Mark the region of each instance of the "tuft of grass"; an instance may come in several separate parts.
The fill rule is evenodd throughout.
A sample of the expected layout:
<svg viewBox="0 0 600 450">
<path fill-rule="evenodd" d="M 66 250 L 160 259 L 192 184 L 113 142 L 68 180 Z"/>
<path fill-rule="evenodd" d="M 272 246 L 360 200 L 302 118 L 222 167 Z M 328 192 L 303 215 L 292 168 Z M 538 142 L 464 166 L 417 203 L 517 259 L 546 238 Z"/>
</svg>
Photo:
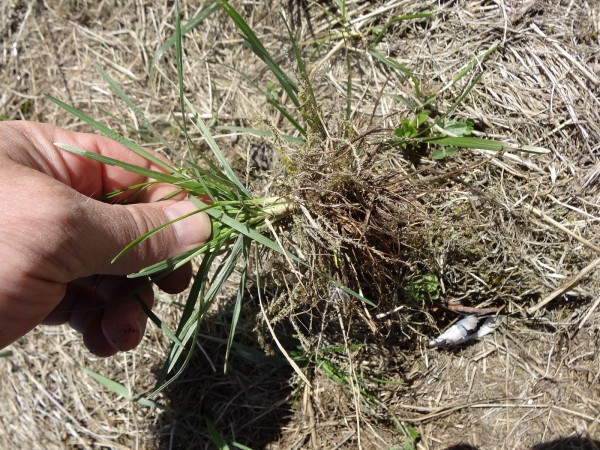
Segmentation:
<svg viewBox="0 0 600 450">
<path fill-rule="evenodd" d="M 425 148 L 434 160 L 447 159 L 465 148 L 502 152 L 509 151 L 546 152 L 537 147 L 511 145 L 502 141 L 472 137 L 474 121 L 452 117 L 479 80 L 482 71 L 473 74 L 496 49 L 495 44 L 462 67 L 448 84 L 433 94 L 424 95 L 421 80 L 411 69 L 373 50 L 393 22 L 427 18 L 427 12 L 394 18 L 378 31 L 367 54 L 413 83 L 411 98 L 390 94 L 410 111 L 392 130 L 355 132 L 352 122 L 353 82 L 349 57 L 343 125 L 336 130 L 322 113 L 317 87 L 293 30 L 282 16 L 290 41 L 297 81 L 285 72 L 241 15 L 225 0 L 212 3 L 186 24 L 180 23 L 179 2 L 175 2 L 175 32 L 156 53 L 151 67 L 151 78 L 161 56 L 174 47 L 177 71 L 174 82 L 182 115 L 180 127 L 188 158 L 181 166 L 167 164 L 122 135 L 54 97 L 48 98 L 97 130 L 157 165 L 162 171 L 146 169 L 58 143 L 60 148 L 105 164 L 117 166 L 146 177 L 149 182 L 131 188 L 133 193 L 155 182 L 168 183 L 187 193 L 198 209 L 191 214 L 205 212 L 212 218 L 212 240 L 201 246 L 141 270 L 131 277 L 147 276 L 156 279 L 202 256 L 176 329 L 171 329 L 150 310 L 148 315 L 173 343 L 150 398 L 175 381 L 189 364 L 202 324 L 218 295 L 235 270 L 240 274 L 225 351 L 227 360 L 236 345 L 235 339 L 252 257 L 254 261 L 260 310 L 276 345 L 305 384 L 311 384 L 307 373 L 317 371 L 354 395 L 357 420 L 362 406 L 373 415 L 387 409 L 367 387 L 368 377 L 355 373 L 351 355 L 360 348 L 349 341 L 338 309 L 340 335 L 345 339 L 340 351 L 346 355 L 350 369 L 343 368 L 321 347 L 314 348 L 314 335 L 305 339 L 301 357 L 288 354 L 270 322 L 262 293 L 267 291 L 258 275 L 266 254 L 278 254 L 298 284 L 289 298 L 305 297 L 310 309 L 351 304 L 351 297 L 360 300 L 349 307 L 350 316 L 354 313 L 368 318 L 369 310 L 394 289 L 397 279 L 404 279 L 406 296 L 418 304 L 439 298 L 439 278 L 430 272 L 409 276 L 402 257 L 414 250 L 398 235 L 417 221 L 418 208 L 402 209 L 401 200 L 420 192 L 407 177 L 376 173 L 371 161 L 377 151 L 400 149 L 411 154 Z M 248 127 L 220 126 L 215 129 L 274 138 L 285 153 L 284 164 L 287 178 L 278 185 L 285 196 L 254 197 L 230 165 L 214 137 L 213 132 L 184 93 L 184 36 L 217 11 L 222 9 L 239 29 L 245 45 L 263 62 L 279 85 L 274 89 L 266 88 L 267 102 L 281 113 L 293 130 L 287 133 L 273 128 L 268 131 Z M 176 150 L 102 68 L 96 69 L 151 136 L 174 154 Z M 445 112 L 438 112 L 434 101 L 470 73 L 470 81 Z M 395 428 L 407 438 L 406 449 L 419 438 L 413 428 L 396 420 Z M 216 447 L 228 448 L 227 442 L 208 419 L 205 425 Z M 174 222 L 164 224 L 130 243 L 115 259 Z M 340 0 L 335 3 L 340 16 L 336 22 L 348 27 L 348 3 Z M 197 154 L 191 131 L 200 135 L 211 154 Z M 111 389 L 129 396 L 122 387 L 90 374 Z M 278 227 L 293 216 L 296 227 L 283 233 Z M 323 329 L 333 321 L 324 314 L 318 318 Z M 338 300 L 327 294 L 335 290 Z"/>
</svg>

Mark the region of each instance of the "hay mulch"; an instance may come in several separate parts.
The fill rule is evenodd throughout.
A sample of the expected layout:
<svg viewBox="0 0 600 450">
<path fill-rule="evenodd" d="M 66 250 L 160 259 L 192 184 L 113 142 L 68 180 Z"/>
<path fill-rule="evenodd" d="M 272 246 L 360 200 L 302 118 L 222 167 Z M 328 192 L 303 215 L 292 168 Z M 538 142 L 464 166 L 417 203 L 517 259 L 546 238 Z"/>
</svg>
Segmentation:
<svg viewBox="0 0 600 450">
<path fill-rule="evenodd" d="M 310 58 L 311 82 L 320 106 L 314 113 L 325 131 L 301 148 L 244 135 L 217 137 L 235 166 L 257 193 L 286 195 L 303 207 L 286 234 L 318 270 L 332 266 L 341 280 L 379 303 L 375 311 L 341 294 L 318 277 L 309 281 L 283 275 L 284 263 L 274 258 L 264 266 L 272 296 L 266 313 L 281 335 L 295 336 L 288 349 L 303 348 L 312 386 L 301 385 L 279 356 L 257 310 L 256 300 L 249 294 L 241 321 L 239 348 L 226 375 L 222 374 L 224 346 L 217 338 L 227 337 L 231 296 L 226 293 L 203 330 L 204 338 L 186 375 L 157 399 L 168 409 L 147 409 L 107 391 L 82 372 L 78 364 L 121 382 L 138 394 L 151 389 L 168 347 L 167 339 L 153 326 L 138 350 L 106 360 L 93 359 L 83 348 L 75 332 L 64 328 L 39 328 L 10 347 L 13 357 L 1 359 L 0 448 L 213 448 L 212 426 L 229 439 L 257 448 L 401 448 L 411 427 L 420 435 L 416 448 L 536 448 L 596 448 L 600 415 L 599 367 L 600 283 L 600 7 L 593 2 L 503 1 L 347 2 L 356 36 L 336 39 L 335 2 L 271 2 L 236 6 L 283 66 L 294 67 L 279 12 L 284 10 L 302 42 L 324 38 L 324 45 Z M 144 1 L 107 2 L 67 1 L 58 4 L 11 0 L 0 5 L 2 40 L 0 115 L 4 118 L 45 121 L 81 131 L 86 129 L 43 97 L 47 92 L 119 127 L 112 115 L 137 121 L 112 95 L 92 64 L 106 68 L 157 127 L 176 139 L 171 123 L 179 117 L 176 97 L 162 76 L 150 85 L 146 74 L 155 51 L 173 31 L 172 7 Z M 265 107 L 266 68 L 247 50 L 229 20 L 220 13 L 195 30 L 186 42 L 186 90 L 201 113 L 223 125 L 284 127 L 281 115 Z M 481 72 L 481 78 L 453 115 L 454 119 L 474 119 L 476 135 L 549 149 L 546 155 L 465 151 L 441 161 L 430 160 L 428 149 L 413 153 L 384 148 L 380 142 L 411 112 L 388 93 L 410 98 L 414 90 L 410 80 L 377 63 L 366 51 L 374 38 L 367 30 L 384 25 L 395 16 L 430 11 L 430 18 L 399 21 L 389 28 L 376 49 L 414 71 L 426 94 L 441 92 L 432 107 L 444 113 L 474 76 Z M 428 350 L 427 341 L 458 317 L 429 296 L 410 297 L 405 290 L 417 274 L 435 274 L 443 302 L 468 306 L 502 308 L 503 324 L 497 332 L 468 347 L 447 351 Z M 452 85 L 452 77 L 470 60 L 497 43 L 499 48 L 467 77 Z M 158 314 L 176 324 L 175 299 L 160 297 Z M 351 128 L 344 119 L 349 72 L 353 83 Z M 324 372 L 325 363 L 353 376 L 343 383 Z M 198 12 L 198 6 L 183 1 L 182 12 L 186 20 Z M 174 59 L 166 54 L 160 65 L 165 74 L 173 74 Z M 122 132 L 144 143 L 144 135 L 122 126 Z M 343 351 L 324 352 L 339 345 Z"/>
</svg>

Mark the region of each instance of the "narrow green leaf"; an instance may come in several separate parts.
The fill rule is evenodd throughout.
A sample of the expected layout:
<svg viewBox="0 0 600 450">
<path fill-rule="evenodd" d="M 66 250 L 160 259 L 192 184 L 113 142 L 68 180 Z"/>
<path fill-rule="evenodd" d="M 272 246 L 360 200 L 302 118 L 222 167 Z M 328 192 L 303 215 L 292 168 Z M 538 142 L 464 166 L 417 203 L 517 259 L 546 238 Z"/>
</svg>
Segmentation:
<svg viewBox="0 0 600 450">
<path fill-rule="evenodd" d="M 196 214 L 205 211 L 201 209 L 192 212 L 165 223 L 159 226 L 137 238 L 120 251 L 113 259 L 110 263 L 115 263 L 119 259 L 126 253 L 134 247 L 169 226 L 179 221 Z M 211 207 L 211 205 L 207 205 L 207 209 Z"/>
<path fill-rule="evenodd" d="M 402 74 L 410 78 L 415 88 L 415 94 L 417 98 L 421 98 L 420 83 L 418 79 L 411 70 L 407 68 L 394 59 L 388 58 L 373 50 L 369 50 L 369 54 L 376 58 L 384 64 Z"/>
<path fill-rule="evenodd" d="M 296 262 L 300 262 L 300 259 L 296 256 L 286 251 L 279 246 L 279 244 L 264 236 L 255 230 L 229 216 L 222 211 L 213 209 L 205 210 L 210 216 L 255 241 L 281 254 L 286 255 Z M 190 198 L 189 200 L 193 203 L 202 208 L 206 206 L 206 204 L 197 198 Z"/>
<path fill-rule="evenodd" d="M 206 429 L 211 439 L 218 450 L 229 450 L 229 446 L 227 444 L 225 440 L 215 427 L 212 421 L 205 417 L 205 423 Z"/>
<path fill-rule="evenodd" d="M 181 35 L 183 36 L 194 29 L 213 13 L 220 8 L 219 2 L 212 2 L 209 6 L 202 10 L 185 24 L 181 26 Z M 164 53 L 170 49 L 176 43 L 176 34 L 174 34 L 168 38 L 156 52 L 150 65 L 149 78 L 153 79 L 155 67 L 158 61 Z"/>
<path fill-rule="evenodd" d="M 118 395 L 128 400 L 132 400 L 143 406 L 162 409 L 163 407 L 159 404 L 145 397 L 135 397 L 131 396 L 129 389 L 122 384 L 75 363 L 80 369 L 106 388 L 114 392 Z"/>
<path fill-rule="evenodd" d="M 219 126 L 215 128 L 220 131 L 232 131 L 234 132 L 250 134 L 258 136 L 274 137 L 276 135 L 280 138 L 288 142 L 299 144 L 304 144 L 306 141 L 302 138 L 291 136 L 291 135 L 275 133 L 271 131 L 263 130 L 254 128 L 234 126 Z"/>
<path fill-rule="evenodd" d="M 132 151 L 158 166 L 163 168 L 170 172 L 177 172 L 176 169 L 146 150 L 142 147 L 102 124 L 98 122 L 79 110 L 67 104 L 56 98 L 46 94 L 46 97 L 73 115 L 91 126 L 104 135 L 120 143 Z"/>
<path fill-rule="evenodd" d="M 204 245 L 190 250 L 147 267 L 136 273 L 128 275 L 128 278 L 136 278 L 150 276 L 164 272 L 172 272 L 181 267 L 200 255 L 207 252 L 210 248 L 209 244 Z"/>
<path fill-rule="evenodd" d="M 135 115 L 154 136 L 173 154 L 178 153 L 175 149 L 150 122 L 141 111 L 137 108 L 133 102 L 110 76 L 110 75 L 103 70 L 98 64 L 94 63 L 94 65 L 104 79 L 121 99 L 131 110 Z"/>
<path fill-rule="evenodd" d="M 428 143 L 445 146 L 449 146 L 494 151 L 521 151 L 540 154 L 548 153 L 548 150 L 540 147 L 512 145 L 501 141 L 472 137 L 426 137 L 424 138 L 418 138 L 422 141 Z"/>
<path fill-rule="evenodd" d="M 64 150 L 80 155 L 107 165 L 115 166 L 139 175 L 145 176 L 147 178 L 166 183 L 169 183 L 191 191 L 197 190 L 197 183 L 187 180 L 180 175 L 172 175 L 148 169 L 99 154 L 87 151 L 67 144 L 59 143 L 55 143 L 56 146 Z"/>
<path fill-rule="evenodd" d="M 246 45 L 266 64 L 277 79 L 285 91 L 296 107 L 300 107 L 299 101 L 296 95 L 298 89 L 296 85 L 285 73 L 275 61 L 251 28 L 230 4 L 225 0 L 221 0 L 221 5 L 242 33 Z"/>
<path fill-rule="evenodd" d="M 305 128 L 300 124 L 288 110 L 272 98 L 268 98 L 267 100 L 269 104 L 270 104 L 278 110 L 301 134 L 306 137 L 307 132 Z"/>
<path fill-rule="evenodd" d="M 188 126 L 184 97 L 185 95 L 183 73 L 183 55 L 182 36 L 180 16 L 179 0 L 175 0 L 175 42 L 176 50 L 177 82 L 177 89 L 178 93 L 180 110 L 182 117 L 181 126 L 188 148 L 192 147 L 187 128 Z"/>
<path fill-rule="evenodd" d="M 243 253 L 243 260 L 244 264 L 241 270 L 241 274 L 234 307 L 231 321 L 230 332 L 228 337 L 224 367 L 224 373 L 227 373 L 229 358 L 239 319 L 245 287 L 249 260 L 249 253 L 250 241 L 244 238 Z"/>
<path fill-rule="evenodd" d="M 13 356 L 13 352 L 10 350 L 0 350 L 0 358 L 4 358 L 4 357 L 8 358 Z"/>
<path fill-rule="evenodd" d="M 468 63 L 460 69 L 456 75 L 451 79 L 450 85 L 454 84 L 468 73 L 472 69 L 483 62 L 487 57 L 497 49 L 499 42 L 496 42 L 486 50 L 478 55 L 474 58 Z"/>
<path fill-rule="evenodd" d="M 176 345 L 182 347 L 183 345 L 176 335 L 171 330 L 140 298 L 139 304 L 142 308 L 150 320 Z"/>
<path fill-rule="evenodd" d="M 196 127 L 200 132 L 218 160 L 222 167 L 223 171 L 229 180 L 235 184 L 239 191 L 248 197 L 251 197 L 251 195 L 239 180 L 233 171 L 226 158 L 225 158 L 218 145 L 212 136 L 209 129 L 205 123 L 200 117 L 200 115 L 189 101 L 184 97 L 186 103 L 195 115 L 195 119 L 194 123 Z"/>
<path fill-rule="evenodd" d="M 321 119 L 316 98 L 308 72 L 305 65 L 299 48 L 293 33 L 286 20 L 284 15 L 280 12 L 280 16 L 288 32 L 292 46 L 300 76 L 303 82 L 303 87 L 308 94 L 309 98 L 302 106 L 303 115 L 311 127 L 312 131 L 316 131 L 324 137 L 325 133 L 325 127 Z"/>
<path fill-rule="evenodd" d="M 194 344 L 198 336 L 200 322 L 214 301 L 223 284 L 233 272 L 242 249 L 243 236 L 239 236 L 234 246 L 228 251 L 211 282 L 210 290 L 205 291 L 209 278 L 208 274 L 212 261 L 207 264 L 204 260 L 200 271 L 196 274 L 190 295 L 195 300 L 200 298 L 201 304 L 184 323 L 180 323 L 177 333 L 181 341 L 185 345 L 192 339 L 190 350 L 186 354 L 183 362 L 175 374 L 167 379 L 167 377 L 179 362 L 183 354 L 183 347 L 174 347 L 157 380 L 157 386 L 153 391 L 152 396 L 157 394 L 180 376 L 190 361 L 193 353 Z M 213 259 L 217 254 L 210 254 Z"/>
<path fill-rule="evenodd" d="M 232 445 L 232 446 L 237 448 L 241 450 L 252 450 L 251 448 L 237 442 L 233 442 Z"/>
</svg>

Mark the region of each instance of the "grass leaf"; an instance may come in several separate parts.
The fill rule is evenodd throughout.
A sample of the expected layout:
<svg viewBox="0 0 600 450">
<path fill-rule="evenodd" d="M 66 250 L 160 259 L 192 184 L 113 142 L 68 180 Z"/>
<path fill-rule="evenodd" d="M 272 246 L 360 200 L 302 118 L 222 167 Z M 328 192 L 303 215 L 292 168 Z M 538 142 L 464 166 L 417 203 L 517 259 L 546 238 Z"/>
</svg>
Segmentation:
<svg viewBox="0 0 600 450">
<path fill-rule="evenodd" d="M 219 126 L 215 129 L 222 131 L 234 131 L 232 132 L 251 134 L 257 136 L 275 137 L 276 136 L 287 142 L 298 144 L 303 144 L 306 142 L 303 138 L 295 137 L 290 135 L 284 134 L 277 134 L 271 131 L 263 130 L 255 128 L 244 127 L 236 126 Z"/>
<path fill-rule="evenodd" d="M 46 94 L 47 98 L 61 107 L 76 117 L 88 124 L 107 137 L 120 143 L 132 151 L 158 166 L 163 168 L 170 172 L 176 172 L 176 169 L 146 150 L 142 147 L 102 124 L 98 122 L 79 110 L 67 104 L 56 98 Z"/>
<path fill-rule="evenodd" d="M 133 102 L 118 85 L 98 64 L 94 63 L 94 65 L 104 79 L 110 86 L 111 88 L 131 110 L 135 115 L 150 132 L 173 154 L 178 153 L 175 149 L 150 122 L 141 111 L 137 108 Z"/>
<path fill-rule="evenodd" d="M 369 50 L 369 54 L 377 59 L 387 66 L 396 71 L 408 77 L 412 81 L 415 88 L 415 95 L 419 100 L 421 96 L 420 83 L 418 79 L 412 71 L 404 66 L 394 59 L 388 58 L 373 50 Z"/>
<path fill-rule="evenodd" d="M 163 406 L 145 397 L 137 396 L 139 397 L 133 397 L 127 387 L 122 384 L 75 363 L 76 366 L 106 388 L 114 392 L 118 395 L 128 400 L 132 400 L 141 405 L 142 406 L 154 408 L 164 409 Z"/>
<path fill-rule="evenodd" d="M 465 148 L 495 151 L 521 151 L 539 154 L 544 154 L 550 152 L 546 149 L 541 147 L 525 146 L 512 145 L 501 141 L 472 137 L 424 137 L 426 138 L 419 138 L 424 142 L 444 146 L 451 146 Z"/>
<path fill-rule="evenodd" d="M 224 372 L 227 373 L 229 358 L 241 310 L 243 296 L 245 289 L 246 279 L 249 261 L 250 240 L 244 239 L 243 252 L 243 258 L 244 264 L 241 270 L 240 280 L 237 292 L 236 301 L 234 305 L 230 328 L 230 332 L 228 338 L 224 366 Z"/>
<path fill-rule="evenodd" d="M 251 195 L 237 177 L 212 136 L 209 129 L 205 123 L 200 117 L 200 115 L 189 101 L 184 98 L 185 102 L 195 115 L 195 119 L 194 124 L 203 136 L 206 142 L 221 165 L 223 171 L 229 180 L 236 186 L 239 191 L 249 198 Z"/>
<path fill-rule="evenodd" d="M 203 22 L 203 21 L 220 8 L 219 2 L 214 2 L 205 8 L 181 27 L 181 37 L 191 31 Z M 155 67 L 158 61 L 165 52 L 167 51 L 175 44 L 177 37 L 175 33 L 166 40 L 156 52 L 151 63 L 149 71 L 149 78 L 153 80 Z"/>
<path fill-rule="evenodd" d="M 296 107 L 300 107 L 300 103 L 297 97 L 298 88 L 294 82 L 290 79 L 275 61 L 251 28 L 233 7 L 225 0 L 221 0 L 220 4 L 240 30 L 245 43 L 253 52 L 257 56 L 264 62 L 275 76 L 286 93 Z"/>
</svg>

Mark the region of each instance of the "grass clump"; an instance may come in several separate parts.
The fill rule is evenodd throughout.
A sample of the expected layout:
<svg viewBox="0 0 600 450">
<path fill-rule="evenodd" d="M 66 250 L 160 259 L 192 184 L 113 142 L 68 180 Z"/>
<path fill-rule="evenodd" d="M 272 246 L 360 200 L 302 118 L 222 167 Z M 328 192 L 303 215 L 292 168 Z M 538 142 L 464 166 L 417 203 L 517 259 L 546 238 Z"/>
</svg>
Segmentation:
<svg viewBox="0 0 600 450">
<path fill-rule="evenodd" d="M 159 165 L 165 172 L 147 170 L 64 145 L 66 150 L 138 173 L 158 182 L 169 183 L 188 193 L 191 200 L 214 220 L 211 242 L 131 275 L 158 277 L 202 255 L 178 325 L 172 330 L 150 312 L 152 320 L 165 331 L 173 346 L 158 380 L 154 394 L 178 378 L 189 363 L 203 324 L 223 287 L 235 271 L 239 274 L 223 368 L 233 348 L 249 274 L 255 272 L 254 288 L 263 321 L 257 327 L 264 340 L 273 342 L 308 386 L 321 374 L 350 392 L 357 417 L 365 410 L 374 417 L 389 414 L 374 392 L 387 382 L 385 370 L 359 374 L 353 361 L 370 351 L 369 346 L 388 338 L 402 347 L 416 346 L 416 337 L 429 329 L 427 307 L 441 296 L 444 267 L 439 257 L 454 234 L 448 218 L 460 217 L 469 206 L 453 207 L 446 195 L 457 176 L 468 174 L 496 156 L 488 154 L 480 161 L 453 160 L 461 147 L 499 153 L 520 150 L 540 153 L 543 149 L 519 146 L 473 136 L 478 125 L 470 118 L 453 116 L 481 78 L 481 64 L 497 49 L 495 44 L 461 68 L 448 84 L 432 94 L 424 95 L 419 76 L 394 60 L 375 51 L 373 45 L 364 53 L 413 86 L 407 94 L 388 94 L 404 109 L 387 119 L 392 124 L 373 126 L 365 120 L 354 122 L 352 98 L 355 86 L 349 69 L 345 88 L 346 102 L 337 108 L 323 108 L 321 97 L 324 88 L 316 83 L 310 67 L 305 63 L 303 51 L 285 17 L 281 17 L 288 34 L 297 83 L 280 66 L 240 14 L 227 1 L 214 2 L 183 26 L 176 1 L 175 33 L 156 54 L 154 64 L 175 46 L 176 80 L 171 83 L 177 91 L 181 115 L 178 132 L 188 155 L 181 166 L 162 163 L 131 141 L 57 99 L 52 100 L 98 130 Z M 184 35 L 219 10 L 225 11 L 238 28 L 245 45 L 263 62 L 278 84 L 277 89 L 263 89 L 266 101 L 282 115 L 285 125 L 267 123 L 268 130 L 222 124 L 219 129 L 271 137 L 281 156 L 282 165 L 272 173 L 267 196 L 255 196 L 230 164 L 198 110 L 189 99 L 184 80 Z M 173 153 L 179 153 L 101 68 L 102 76 L 153 137 Z M 486 247 L 467 246 L 463 239 L 455 256 L 465 265 L 482 258 Z M 406 442 L 414 442 L 416 435 L 408 425 L 390 415 L 394 430 Z M 437 103 L 443 94 L 466 80 L 466 84 L 443 113 Z M 337 1 L 341 25 L 347 26 L 347 3 Z M 298 357 L 283 340 L 291 335 L 302 353 Z M 222 443 L 210 420 L 206 423 L 214 442 Z M 401 310 L 408 313 L 382 323 L 377 321 Z M 201 138 L 211 155 L 198 151 L 197 136 Z M 463 229 L 476 228 L 476 222 L 457 221 Z M 160 231 L 161 227 L 131 243 L 131 247 Z M 390 25 L 389 21 L 375 36 L 375 45 Z M 428 15 L 413 15 L 401 19 L 424 18 Z"/>
</svg>

